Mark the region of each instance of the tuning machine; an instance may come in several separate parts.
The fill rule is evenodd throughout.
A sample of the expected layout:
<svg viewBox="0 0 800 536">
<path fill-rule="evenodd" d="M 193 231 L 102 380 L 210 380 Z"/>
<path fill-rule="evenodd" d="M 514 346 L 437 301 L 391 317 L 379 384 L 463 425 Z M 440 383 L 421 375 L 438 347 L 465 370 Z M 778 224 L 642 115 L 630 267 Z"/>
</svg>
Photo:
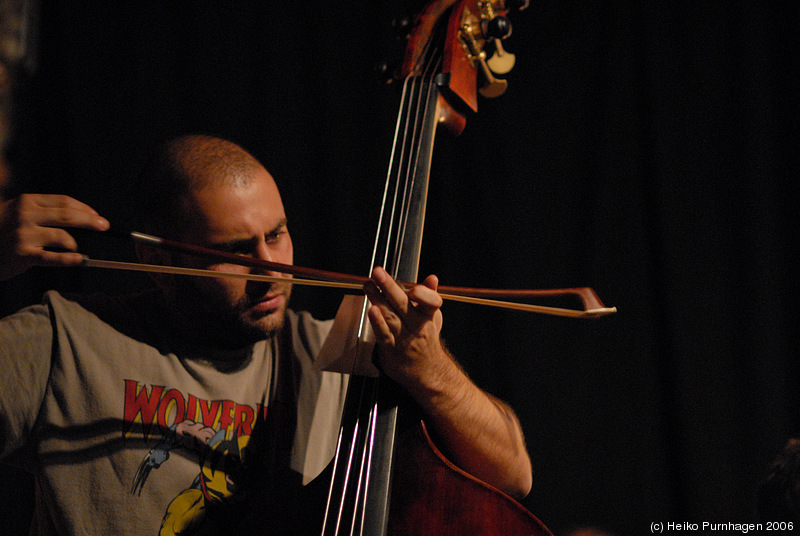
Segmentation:
<svg viewBox="0 0 800 536">
<path fill-rule="evenodd" d="M 507 88 L 507 83 L 505 80 L 496 78 L 487 63 L 487 55 L 483 48 L 483 36 L 479 27 L 476 29 L 474 25 L 474 21 L 466 20 L 462 22 L 459 34 L 459 38 L 466 53 L 467 57 L 473 65 L 480 66 L 486 82 L 478 91 L 485 97 L 493 98 L 502 95 Z"/>
<path fill-rule="evenodd" d="M 477 1 L 477 13 L 466 12 L 460 27 L 459 38 L 466 53 L 467 57 L 474 66 L 480 67 L 485 79 L 485 85 L 478 91 L 485 97 L 493 98 L 502 95 L 507 88 L 507 81 L 496 77 L 495 75 L 504 75 L 511 71 L 515 64 L 515 55 L 506 51 L 502 44 L 502 40 L 506 39 L 512 32 L 511 23 L 505 15 L 506 4 L 498 3 L 498 9 L 493 5 L 492 1 Z M 492 44 L 493 52 L 490 57 L 484 49 L 487 42 Z"/>
<path fill-rule="evenodd" d="M 498 74 L 506 74 L 512 70 L 515 64 L 515 55 L 506 51 L 501 42 L 512 34 L 512 26 L 510 20 L 505 16 L 496 13 L 491 1 L 482 1 L 477 3 L 481 14 L 481 31 L 485 39 L 492 42 L 494 46 L 494 52 L 487 60 L 487 64 L 493 73 Z"/>
</svg>

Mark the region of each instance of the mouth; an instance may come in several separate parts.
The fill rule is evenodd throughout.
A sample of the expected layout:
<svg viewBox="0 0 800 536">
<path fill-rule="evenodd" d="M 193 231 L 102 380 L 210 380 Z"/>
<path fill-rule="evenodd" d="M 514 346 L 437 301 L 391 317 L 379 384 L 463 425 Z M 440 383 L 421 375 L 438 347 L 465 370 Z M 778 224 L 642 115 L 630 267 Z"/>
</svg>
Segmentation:
<svg viewBox="0 0 800 536">
<path fill-rule="evenodd" d="M 251 307 L 250 306 L 251 311 L 264 314 L 274 311 L 282 307 L 285 302 L 285 296 L 281 293 L 269 293 L 262 298 L 255 301 Z"/>
<path fill-rule="evenodd" d="M 241 300 L 240 304 L 237 308 L 242 315 L 248 316 L 254 319 L 270 316 L 274 313 L 281 313 L 287 307 L 292 287 L 291 283 L 285 284 L 280 284 L 258 285 L 248 286 L 246 294 Z"/>
</svg>

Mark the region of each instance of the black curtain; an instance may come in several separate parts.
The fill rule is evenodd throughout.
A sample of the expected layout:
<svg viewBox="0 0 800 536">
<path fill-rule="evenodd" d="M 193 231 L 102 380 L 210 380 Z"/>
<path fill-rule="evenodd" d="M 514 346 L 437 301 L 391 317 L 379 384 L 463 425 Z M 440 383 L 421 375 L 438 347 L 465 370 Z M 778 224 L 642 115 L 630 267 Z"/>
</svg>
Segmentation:
<svg viewBox="0 0 800 536">
<path fill-rule="evenodd" d="M 505 96 L 483 101 L 461 136 L 439 135 L 434 158 L 422 270 L 455 285 L 535 288 L 592 286 L 617 315 L 595 320 L 572 320 L 453 304 L 445 305 L 445 340 L 476 382 L 515 407 L 525 430 L 535 469 L 534 490 L 524 503 L 558 534 L 574 526 L 597 525 L 620 536 L 644 534 L 653 522 L 753 522 L 756 490 L 781 446 L 798 431 L 798 286 L 794 250 L 798 242 L 798 92 L 800 5 L 794 2 L 571 2 L 539 0 L 513 18 L 514 30 L 505 47 L 518 56 Z M 130 218 L 126 202 L 130 181 L 149 152 L 167 137 L 188 132 L 211 133 L 236 140 L 260 158 L 278 180 L 290 220 L 298 264 L 365 274 L 399 96 L 397 86 L 384 84 L 374 68 L 397 47 L 391 23 L 409 6 L 358 0 L 354 2 L 242 2 L 233 7 L 219 2 L 104 4 L 64 1 L 40 6 L 38 70 L 24 85 L 19 135 L 12 152 L 19 191 L 70 193 L 123 226 Z M 5 307 L 31 299 L 46 287 L 113 292 L 131 288 L 130 276 L 42 269 L 4 288 Z M 299 291 L 294 305 L 330 317 L 341 297 L 335 291 Z M 131 254 L 127 245 L 98 243 L 90 253 L 125 258 Z M 10 503 L 20 483 L 13 472 L 2 502 Z"/>
</svg>

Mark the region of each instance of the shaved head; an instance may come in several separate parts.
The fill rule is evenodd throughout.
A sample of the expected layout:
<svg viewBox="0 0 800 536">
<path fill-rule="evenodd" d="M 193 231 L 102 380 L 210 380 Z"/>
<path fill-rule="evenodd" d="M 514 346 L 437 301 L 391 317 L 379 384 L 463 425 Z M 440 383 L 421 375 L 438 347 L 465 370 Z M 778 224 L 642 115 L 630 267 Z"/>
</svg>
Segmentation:
<svg viewBox="0 0 800 536">
<path fill-rule="evenodd" d="M 144 168 L 139 177 L 136 198 L 137 225 L 139 230 L 174 239 L 180 238 L 189 223 L 185 202 L 191 192 L 211 187 L 242 187 L 250 183 L 256 173 L 264 168 L 250 153 L 234 143 L 223 139 L 202 135 L 188 135 L 173 140 L 161 146 Z"/>
</svg>

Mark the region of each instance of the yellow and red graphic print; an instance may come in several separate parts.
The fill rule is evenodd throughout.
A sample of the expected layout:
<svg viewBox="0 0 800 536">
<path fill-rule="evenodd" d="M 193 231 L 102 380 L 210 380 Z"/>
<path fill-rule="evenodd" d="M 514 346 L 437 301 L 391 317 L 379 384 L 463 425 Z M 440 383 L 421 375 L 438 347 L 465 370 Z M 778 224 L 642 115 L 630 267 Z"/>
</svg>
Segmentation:
<svg viewBox="0 0 800 536">
<path fill-rule="evenodd" d="M 206 400 L 161 386 L 148 386 L 132 380 L 125 380 L 124 437 L 129 438 L 141 427 L 142 436 L 148 441 L 160 436 L 155 446 L 146 454 L 133 478 L 131 492 L 140 495 L 152 471 L 160 468 L 169 459 L 171 450 L 180 449 L 196 454 L 198 462 L 198 474 L 185 490 L 173 499 L 167 507 L 159 535 L 163 536 L 207 534 L 211 524 L 216 524 L 215 514 L 236 501 L 237 483 L 246 455 L 246 450 L 256 419 L 266 417 L 266 406 L 260 405 L 255 407 L 228 400 Z"/>
<path fill-rule="evenodd" d="M 259 415 L 263 418 L 266 414 L 266 407 L 260 404 L 256 407 L 229 400 L 206 400 L 190 394 L 185 394 L 176 389 L 167 389 L 163 386 L 149 386 L 133 380 L 125 380 L 124 430 L 123 435 L 128 439 L 138 426 L 141 426 L 143 437 L 148 440 L 174 425 L 187 419 L 217 430 L 224 430 L 227 436 L 251 435 L 256 419 Z"/>
</svg>

